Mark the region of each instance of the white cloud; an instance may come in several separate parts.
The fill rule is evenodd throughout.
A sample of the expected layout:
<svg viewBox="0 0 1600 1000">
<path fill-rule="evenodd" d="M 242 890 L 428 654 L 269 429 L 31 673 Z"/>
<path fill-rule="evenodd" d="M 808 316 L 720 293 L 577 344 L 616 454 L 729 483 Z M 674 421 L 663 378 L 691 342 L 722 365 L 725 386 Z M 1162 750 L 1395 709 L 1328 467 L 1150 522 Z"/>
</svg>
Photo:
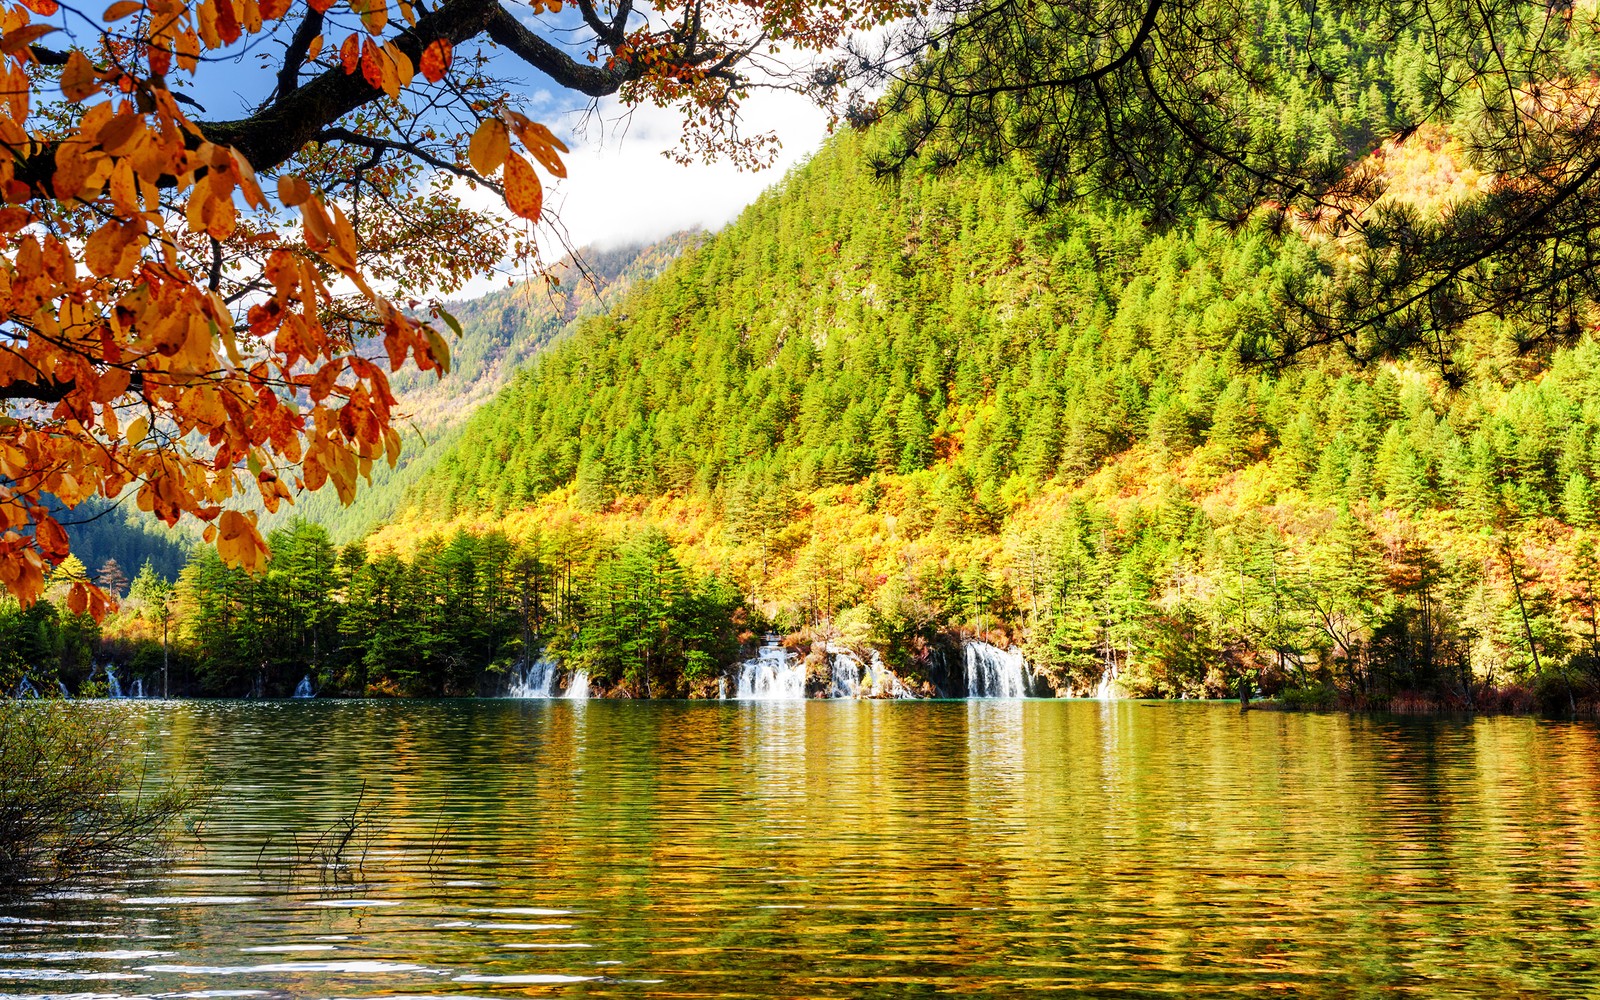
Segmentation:
<svg viewBox="0 0 1600 1000">
<path fill-rule="evenodd" d="M 651 240 L 695 226 L 714 230 L 729 221 L 764 190 L 783 178 L 784 172 L 814 152 L 826 136 L 827 115 L 801 95 L 771 92 L 752 95 L 743 105 L 743 129 L 748 136 L 773 131 L 783 143 L 776 164 L 761 171 L 741 171 L 728 161 L 682 165 L 661 154 L 677 146 L 682 124 L 678 111 L 650 106 L 635 109 L 629 117 L 619 119 L 621 104 L 609 100 L 578 132 L 577 141 L 566 160 L 569 177 L 547 192 L 547 204 L 558 214 L 574 245 L 610 245 Z"/>
</svg>

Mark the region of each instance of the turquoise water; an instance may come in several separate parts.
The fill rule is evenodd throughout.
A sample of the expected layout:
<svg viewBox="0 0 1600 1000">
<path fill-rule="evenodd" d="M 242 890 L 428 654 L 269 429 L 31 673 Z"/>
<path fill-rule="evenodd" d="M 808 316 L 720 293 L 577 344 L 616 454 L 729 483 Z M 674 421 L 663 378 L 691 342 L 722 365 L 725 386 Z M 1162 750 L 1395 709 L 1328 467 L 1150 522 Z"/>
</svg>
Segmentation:
<svg viewBox="0 0 1600 1000">
<path fill-rule="evenodd" d="M 174 869 L 96 893 L 0 906 L 0 993 L 12 996 L 920 997 L 937 995 L 1531 997 L 1600 995 L 1600 742 L 1593 726 L 1507 718 L 1458 721 L 1238 712 L 1236 706 L 1081 702 L 811 703 L 305 702 L 128 704 L 146 727 L 142 750 L 159 769 L 206 767 L 218 797 Z M 360 820 L 343 853 L 332 856 L 330 838 L 351 814 Z"/>
</svg>

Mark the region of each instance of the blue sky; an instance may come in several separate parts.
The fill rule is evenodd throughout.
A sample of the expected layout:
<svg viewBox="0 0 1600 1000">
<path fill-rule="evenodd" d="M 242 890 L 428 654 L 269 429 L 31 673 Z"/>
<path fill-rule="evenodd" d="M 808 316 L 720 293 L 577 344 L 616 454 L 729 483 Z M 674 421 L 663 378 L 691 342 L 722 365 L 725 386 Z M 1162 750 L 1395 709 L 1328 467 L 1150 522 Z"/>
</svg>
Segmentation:
<svg viewBox="0 0 1600 1000">
<path fill-rule="evenodd" d="M 726 162 L 680 166 L 661 154 L 677 144 L 679 116 L 673 110 L 644 107 L 630 112 L 614 99 L 601 101 L 595 109 L 583 95 L 567 92 L 510 54 L 501 52 L 494 58 L 499 75 L 530 102 L 529 111 L 568 140 L 568 178 L 549 187 L 546 204 L 557 212 L 573 245 L 609 245 L 655 239 L 677 230 L 695 227 L 713 229 L 727 222 L 790 167 L 812 153 L 826 136 L 825 115 L 803 98 L 785 94 L 756 94 L 745 105 L 748 132 L 775 131 L 784 145 L 774 168 L 754 173 L 741 172 Z M 271 93 L 273 71 L 261 56 L 281 53 L 281 44 L 269 34 L 232 60 L 204 67 L 187 92 L 207 108 L 204 118 L 226 118 L 246 114 Z M 332 23 L 325 33 L 329 47 L 337 45 L 358 23 L 342 3 L 329 12 Z M 552 257 L 560 255 L 554 232 L 543 240 Z M 478 292 L 504 283 L 503 277 L 481 283 Z M 559 39 L 545 24 L 540 33 Z M 293 24 L 278 28 L 285 39 Z"/>
</svg>

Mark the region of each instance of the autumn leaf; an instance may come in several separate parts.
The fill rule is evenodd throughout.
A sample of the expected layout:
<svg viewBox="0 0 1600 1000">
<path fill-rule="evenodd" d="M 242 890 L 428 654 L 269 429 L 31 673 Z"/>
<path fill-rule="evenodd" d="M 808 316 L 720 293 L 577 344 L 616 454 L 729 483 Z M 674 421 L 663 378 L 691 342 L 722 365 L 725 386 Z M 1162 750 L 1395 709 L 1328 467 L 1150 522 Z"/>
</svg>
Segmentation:
<svg viewBox="0 0 1600 1000">
<path fill-rule="evenodd" d="M 119 0 L 107 8 L 103 15 L 103 20 L 108 23 L 119 21 L 144 9 L 144 4 L 139 0 Z"/>
<path fill-rule="evenodd" d="M 0 42 L 0 52 L 7 54 L 20 51 L 39 39 L 57 30 L 54 26 L 38 24 L 31 24 L 19 28 L 4 35 Z"/>
<path fill-rule="evenodd" d="M 533 122 L 519 113 L 509 111 L 508 116 L 517 135 L 534 158 L 548 171 L 556 177 L 567 177 L 566 168 L 556 152 L 568 152 L 568 147 L 543 124 Z"/>
<path fill-rule="evenodd" d="M 382 50 L 369 39 L 363 39 L 361 44 L 360 61 L 360 67 L 364 78 L 369 85 L 377 89 L 385 90 L 385 77 Z"/>
<path fill-rule="evenodd" d="M 253 518 L 235 510 L 227 510 L 222 512 L 216 526 L 217 530 L 216 542 L 218 553 L 225 565 L 255 572 L 264 567 L 269 557 L 269 551 L 258 530 Z"/>
<path fill-rule="evenodd" d="M 344 72 L 348 75 L 354 75 L 360 63 L 361 49 L 360 42 L 357 35 L 352 34 L 345 39 L 340 48 L 340 61 Z"/>
<path fill-rule="evenodd" d="M 505 162 L 510 151 L 509 135 L 505 124 L 497 118 L 490 118 L 483 121 L 474 132 L 469 144 L 469 161 L 479 174 L 486 177 L 492 174 Z"/>
<path fill-rule="evenodd" d="M 22 0 L 23 5 L 33 12 L 45 17 L 53 16 L 60 8 L 56 0 Z"/>
<path fill-rule="evenodd" d="M 67 99 L 73 101 L 84 101 L 100 90 L 95 69 L 81 51 L 74 49 L 70 54 L 62 73 L 60 85 L 62 92 Z"/>
<path fill-rule="evenodd" d="M 446 74 L 452 62 L 453 52 L 450 42 L 445 39 L 437 39 L 428 45 L 422 54 L 420 70 L 425 78 L 432 83 L 439 83 Z"/>
<path fill-rule="evenodd" d="M 543 195 L 541 183 L 529 163 L 516 153 L 509 153 L 505 159 L 503 181 L 506 203 L 516 215 L 531 221 L 538 221 L 541 215 Z"/>
</svg>

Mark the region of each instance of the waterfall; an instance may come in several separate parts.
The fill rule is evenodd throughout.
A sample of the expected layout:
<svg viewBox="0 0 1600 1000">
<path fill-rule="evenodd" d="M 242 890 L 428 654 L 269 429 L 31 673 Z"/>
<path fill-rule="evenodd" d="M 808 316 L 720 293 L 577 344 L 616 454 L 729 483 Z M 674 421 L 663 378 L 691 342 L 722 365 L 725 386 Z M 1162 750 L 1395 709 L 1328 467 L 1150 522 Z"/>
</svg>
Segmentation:
<svg viewBox="0 0 1600 1000">
<path fill-rule="evenodd" d="M 864 672 L 861 683 L 862 692 L 864 696 L 876 698 L 913 699 L 917 697 L 882 660 L 878 652 L 874 650 Z"/>
<path fill-rule="evenodd" d="M 769 635 L 765 644 L 759 649 L 757 658 L 745 662 L 740 669 L 736 698 L 740 700 L 803 700 L 805 696 L 805 684 L 806 672 L 804 664 L 782 647 L 776 636 Z"/>
<path fill-rule="evenodd" d="M 315 696 L 310 677 L 306 674 L 298 684 L 293 694 L 293 698 L 300 699 L 309 699 Z"/>
<path fill-rule="evenodd" d="M 830 651 L 830 684 L 828 698 L 856 698 L 862 694 L 862 672 L 861 665 L 854 655 L 846 651 Z"/>
<path fill-rule="evenodd" d="M 727 677 L 718 677 L 718 700 L 727 700 Z"/>
<path fill-rule="evenodd" d="M 1115 691 L 1116 672 L 1114 664 L 1108 663 L 1105 668 L 1096 686 L 1094 694 L 1095 698 L 1101 701 L 1112 701 L 1117 697 Z"/>
<path fill-rule="evenodd" d="M 586 671 L 576 671 L 572 675 L 562 698 L 575 701 L 587 701 L 590 696 L 589 678 Z"/>
<path fill-rule="evenodd" d="M 16 698 L 20 699 L 26 697 L 35 698 L 39 698 L 41 695 L 25 675 L 19 683 L 16 694 Z"/>
<path fill-rule="evenodd" d="M 531 664 L 525 662 L 521 670 L 514 671 L 508 694 L 510 698 L 531 699 L 542 698 L 547 699 L 552 697 L 558 664 L 553 660 L 541 657 Z"/>
<path fill-rule="evenodd" d="M 107 678 L 107 697 L 115 699 L 120 699 L 125 697 L 121 685 L 109 663 L 104 668 Z"/>
<path fill-rule="evenodd" d="M 62 698 L 70 698 L 71 696 L 69 690 L 63 681 L 58 680 L 58 686 L 60 694 Z"/>
<path fill-rule="evenodd" d="M 1026 696 L 1025 663 L 1020 650 L 1004 651 L 985 642 L 971 641 L 963 644 L 963 657 L 968 698 L 990 698 L 1019 699 Z"/>
<path fill-rule="evenodd" d="M 145 697 L 143 682 L 143 678 L 136 678 L 132 685 L 129 697 L 137 699 Z"/>
</svg>

